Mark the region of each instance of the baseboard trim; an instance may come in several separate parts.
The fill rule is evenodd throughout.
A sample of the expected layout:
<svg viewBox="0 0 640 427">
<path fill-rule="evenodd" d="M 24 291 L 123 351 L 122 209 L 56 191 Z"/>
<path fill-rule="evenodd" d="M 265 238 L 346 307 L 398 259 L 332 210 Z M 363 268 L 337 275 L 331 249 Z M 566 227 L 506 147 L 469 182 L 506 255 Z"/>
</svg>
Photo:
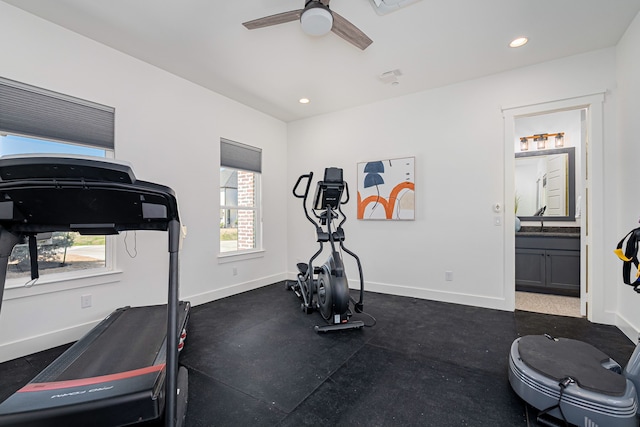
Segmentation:
<svg viewBox="0 0 640 427">
<path fill-rule="evenodd" d="M 505 298 L 501 298 L 459 293 L 450 292 L 406 286 L 366 282 L 365 289 L 369 291 L 387 294 L 417 298 L 478 307 L 506 311 L 514 311 L 509 309 Z M 355 284 L 355 288 L 359 288 L 359 284 Z"/>
<path fill-rule="evenodd" d="M 45 334 L 34 336 L 0 345 L 0 363 L 4 362 L 35 353 L 76 341 L 84 335 L 100 322 L 100 320 L 90 322 L 55 331 L 49 332 Z"/>
<path fill-rule="evenodd" d="M 459 293 L 412 287 L 411 286 L 390 284 L 375 282 L 365 282 L 365 290 L 368 291 L 386 294 L 432 300 L 491 309 L 506 311 L 515 311 L 509 305 L 505 298 L 493 297 Z M 349 280 L 349 287 L 352 289 L 359 289 L 360 285 L 358 280 Z M 288 272 L 288 280 L 296 281 L 296 274 Z"/>
<path fill-rule="evenodd" d="M 630 322 L 624 317 L 617 314 L 615 316 L 615 324 L 634 344 L 638 343 L 639 339 L 640 330 Z"/>
<path fill-rule="evenodd" d="M 202 293 L 183 298 L 189 301 L 193 307 L 202 304 L 203 304 L 255 289 L 282 281 L 287 280 L 287 274 L 283 273 L 261 278 L 246 282 L 234 284 Z"/>
</svg>

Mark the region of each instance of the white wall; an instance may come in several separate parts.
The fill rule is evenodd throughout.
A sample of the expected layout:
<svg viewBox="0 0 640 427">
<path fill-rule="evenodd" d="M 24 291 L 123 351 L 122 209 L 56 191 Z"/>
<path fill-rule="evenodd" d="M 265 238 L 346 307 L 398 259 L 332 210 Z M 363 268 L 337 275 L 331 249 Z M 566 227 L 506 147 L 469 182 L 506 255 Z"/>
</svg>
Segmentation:
<svg viewBox="0 0 640 427">
<path fill-rule="evenodd" d="M 181 296 L 197 304 L 284 279 L 286 268 L 286 205 L 289 195 L 286 171 L 286 124 L 163 71 L 0 2 L 0 76 L 115 107 L 116 111 L 116 158 L 132 162 L 137 178 L 170 186 L 178 195 L 182 221 L 189 229 L 181 254 Z M 122 271 L 116 283 L 32 296 L 37 290 L 6 290 L 0 318 L 0 361 L 6 360 L 76 339 L 94 323 L 118 306 L 151 304 L 165 302 L 168 262 L 166 233 L 137 232 L 137 257 L 129 257 L 124 248 L 122 235 L 117 238 L 116 252 L 117 268 Z M 265 250 L 263 257 L 218 265 L 219 217 L 219 142 L 220 136 L 263 148 L 263 239 Z M 93 307 L 80 310 L 80 294 L 93 294 Z M 234 266 L 239 274 L 232 276 Z"/>
<path fill-rule="evenodd" d="M 622 236 L 632 229 L 638 226 L 638 221 L 640 217 L 640 200 L 638 187 L 640 148 L 640 80 L 640 16 L 638 14 L 617 46 L 618 118 L 620 149 L 615 158 L 615 168 L 611 169 L 610 174 L 616 185 L 615 191 L 619 201 L 619 207 L 616 211 L 616 235 L 612 237 L 610 244 L 615 245 Z M 628 325 L 633 326 L 627 334 L 636 339 L 640 330 L 640 295 L 636 294 L 631 287 L 621 284 L 621 262 L 616 262 L 615 274 L 611 274 L 611 282 L 617 284 L 620 289 L 617 301 L 620 320 L 619 326 L 624 327 Z"/>
<path fill-rule="evenodd" d="M 370 290 L 508 310 L 513 309 L 514 278 L 505 276 L 505 234 L 514 232 L 493 224 L 496 216 L 493 206 L 497 201 L 505 207 L 504 212 L 513 212 L 513 194 L 505 195 L 505 149 L 513 152 L 512 141 L 505 142 L 501 107 L 515 107 L 585 95 L 610 89 L 605 102 L 605 127 L 611 128 L 616 124 L 612 102 L 615 98 L 615 49 L 606 49 L 495 75 L 454 85 L 291 123 L 288 137 L 289 181 L 291 187 L 299 174 L 312 170 L 320 174 L 325 166 L 344 167 L 346 180 L 355 184 L 357 162 L 407 156 L 416 156 L 416 184 L 417 216 L 414 222 L 355 221 L 355 200 L 346 208 L 351 220 L 346 225 L 347 243 L 362 259 L 367 287 Z M 297 199 L 290 198 L 289 271 L 292 276 L 297 258 L 307 259 L 314 249 L 313 229 L 303 216 Z M 453 271 L 454 281 L 445 281 L 446 270 Z M 347 265 L 353 287 L 355 276 L 354 268 Z M 608 134 L 606 144 L 614 142 Z"/>
</svg>

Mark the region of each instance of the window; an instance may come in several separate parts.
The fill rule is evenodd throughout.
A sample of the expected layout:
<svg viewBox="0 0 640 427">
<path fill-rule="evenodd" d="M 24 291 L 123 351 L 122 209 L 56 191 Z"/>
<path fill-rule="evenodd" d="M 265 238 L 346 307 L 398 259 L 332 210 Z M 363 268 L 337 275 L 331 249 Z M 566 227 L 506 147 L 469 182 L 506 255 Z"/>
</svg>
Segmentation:
<svg viewBox="0 0 640 427">
<path fill-rule="evenodd" d="M 30 154 L 34 153 L 51 154 L 70 154 L 103 157 L 113 157 L 114 112 L 112 108 L 82 100 L 10 80 L 0 78 L 0 155 Z M 103 269 L 110 266 L 107 249 L 108 243 L 106 236 L 82 236 L 78 233 L 68 232 L 55 232 L 48 235 L 38 235 L 38 254 L 39 272 L 41 277 L 55 273 L 63 273 L 67 276 L 86 275 L 88 270 Z M 15 279 L 23 281 L 30 276 L 30 265 L 28 245 L 22 244 L 15 247 L 10 258 L 7 274 L 7 280 Z"/>
<path fill-rule="evenodd" d="M 220 253 L 251 251 L 261 248 L 260 185 L 261 159 L 261 150 L 257 148 L 224 139 L 221 140 L 220 195 Z"/>
</svg>

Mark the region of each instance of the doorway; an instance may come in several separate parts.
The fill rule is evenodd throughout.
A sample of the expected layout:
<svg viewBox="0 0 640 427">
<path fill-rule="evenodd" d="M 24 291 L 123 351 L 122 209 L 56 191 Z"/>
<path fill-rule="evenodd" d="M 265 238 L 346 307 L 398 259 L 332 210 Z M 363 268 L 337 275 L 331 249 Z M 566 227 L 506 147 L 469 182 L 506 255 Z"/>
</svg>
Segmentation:
<svg viewBox="0 0 640 427">
<path fill-rule="evenodd" d="M 580 304 L 580 231 L 582 216 L 579 206 L 582 195 L 581 180 L 582 169 L 581 154 L 585 134 L 586 109 L 580 108 L 519 117 L 514 119 L 515 139 L 514 143 L 515 161 L 515 214 L 521 222 L 521 229 L 516 228 L 515 259 L 516 309 L 575 317 L 581 317 Z"/>
<path fill-rule="evenodd" d="M 591 226 L 595 221 L 602 220 L 599 210 L 592 208 L 603 202 L 602 184 L 603 172 L 601 163 L 591 161 L 595 158 L 602 159 L 602 104 L 604 100 L 604 94 L 597 94 L 562 100 L 503 109 L 505 129 L 505 207 L 508 212 L 514 212 L 517 204 L 515 182 L 515 161 L 516 153 L 521 152 L 520 137 L 551 133 L 565 132 L 561 128 L 567 126 L 571 127 L 572 136 L 568 136 L 564 144 L 571 144 L 576 150 L 576 166 L 575 193 L 575 217 L 557 221 L 542 217 L 538 224 L 525 222 L 524 225 L 538 225 L 542 230 L 542 221 L 546 227 L 553 226 L 576 227 L 579 231 L 579 297 L 580 315 L 592 320 L 593 313 L 602 312 L 601 303 L 597 298 L 602 292 L 603 280 L 593 280 L 602 274 L 602 261 L 597 258 L 601 255 L 603 246 L 598 244 L 599 251 L 594 251 L 594 242 L 598 243 L 602 241 L 601 231 Z M 511 222 L 508 214 L 505 218 L 505 300 L 512 303 L 515 310 L 516 297 L 515 214 Z M 565 117 L 574 116 L 574 124 L 567 125 L 560 123 Z M 541 146 L 541 151 L 547 147 Z"/>
</svg>

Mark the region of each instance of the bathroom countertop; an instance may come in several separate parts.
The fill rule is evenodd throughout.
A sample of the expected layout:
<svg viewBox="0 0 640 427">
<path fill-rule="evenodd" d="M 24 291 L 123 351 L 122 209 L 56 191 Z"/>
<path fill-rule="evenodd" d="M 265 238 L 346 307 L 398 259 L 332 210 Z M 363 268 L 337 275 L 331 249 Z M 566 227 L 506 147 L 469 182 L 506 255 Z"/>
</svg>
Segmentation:
<svg viewBox="0 0 640 427">
<path fill-rule="evenodd" d="M 516 232 L 516 236 L 556 237 L 569 237 L 580 238 L 580 227 L 545 227 L 541 230 L 539 226 L 523 226 L 520 231 Z"/>
</svg>

